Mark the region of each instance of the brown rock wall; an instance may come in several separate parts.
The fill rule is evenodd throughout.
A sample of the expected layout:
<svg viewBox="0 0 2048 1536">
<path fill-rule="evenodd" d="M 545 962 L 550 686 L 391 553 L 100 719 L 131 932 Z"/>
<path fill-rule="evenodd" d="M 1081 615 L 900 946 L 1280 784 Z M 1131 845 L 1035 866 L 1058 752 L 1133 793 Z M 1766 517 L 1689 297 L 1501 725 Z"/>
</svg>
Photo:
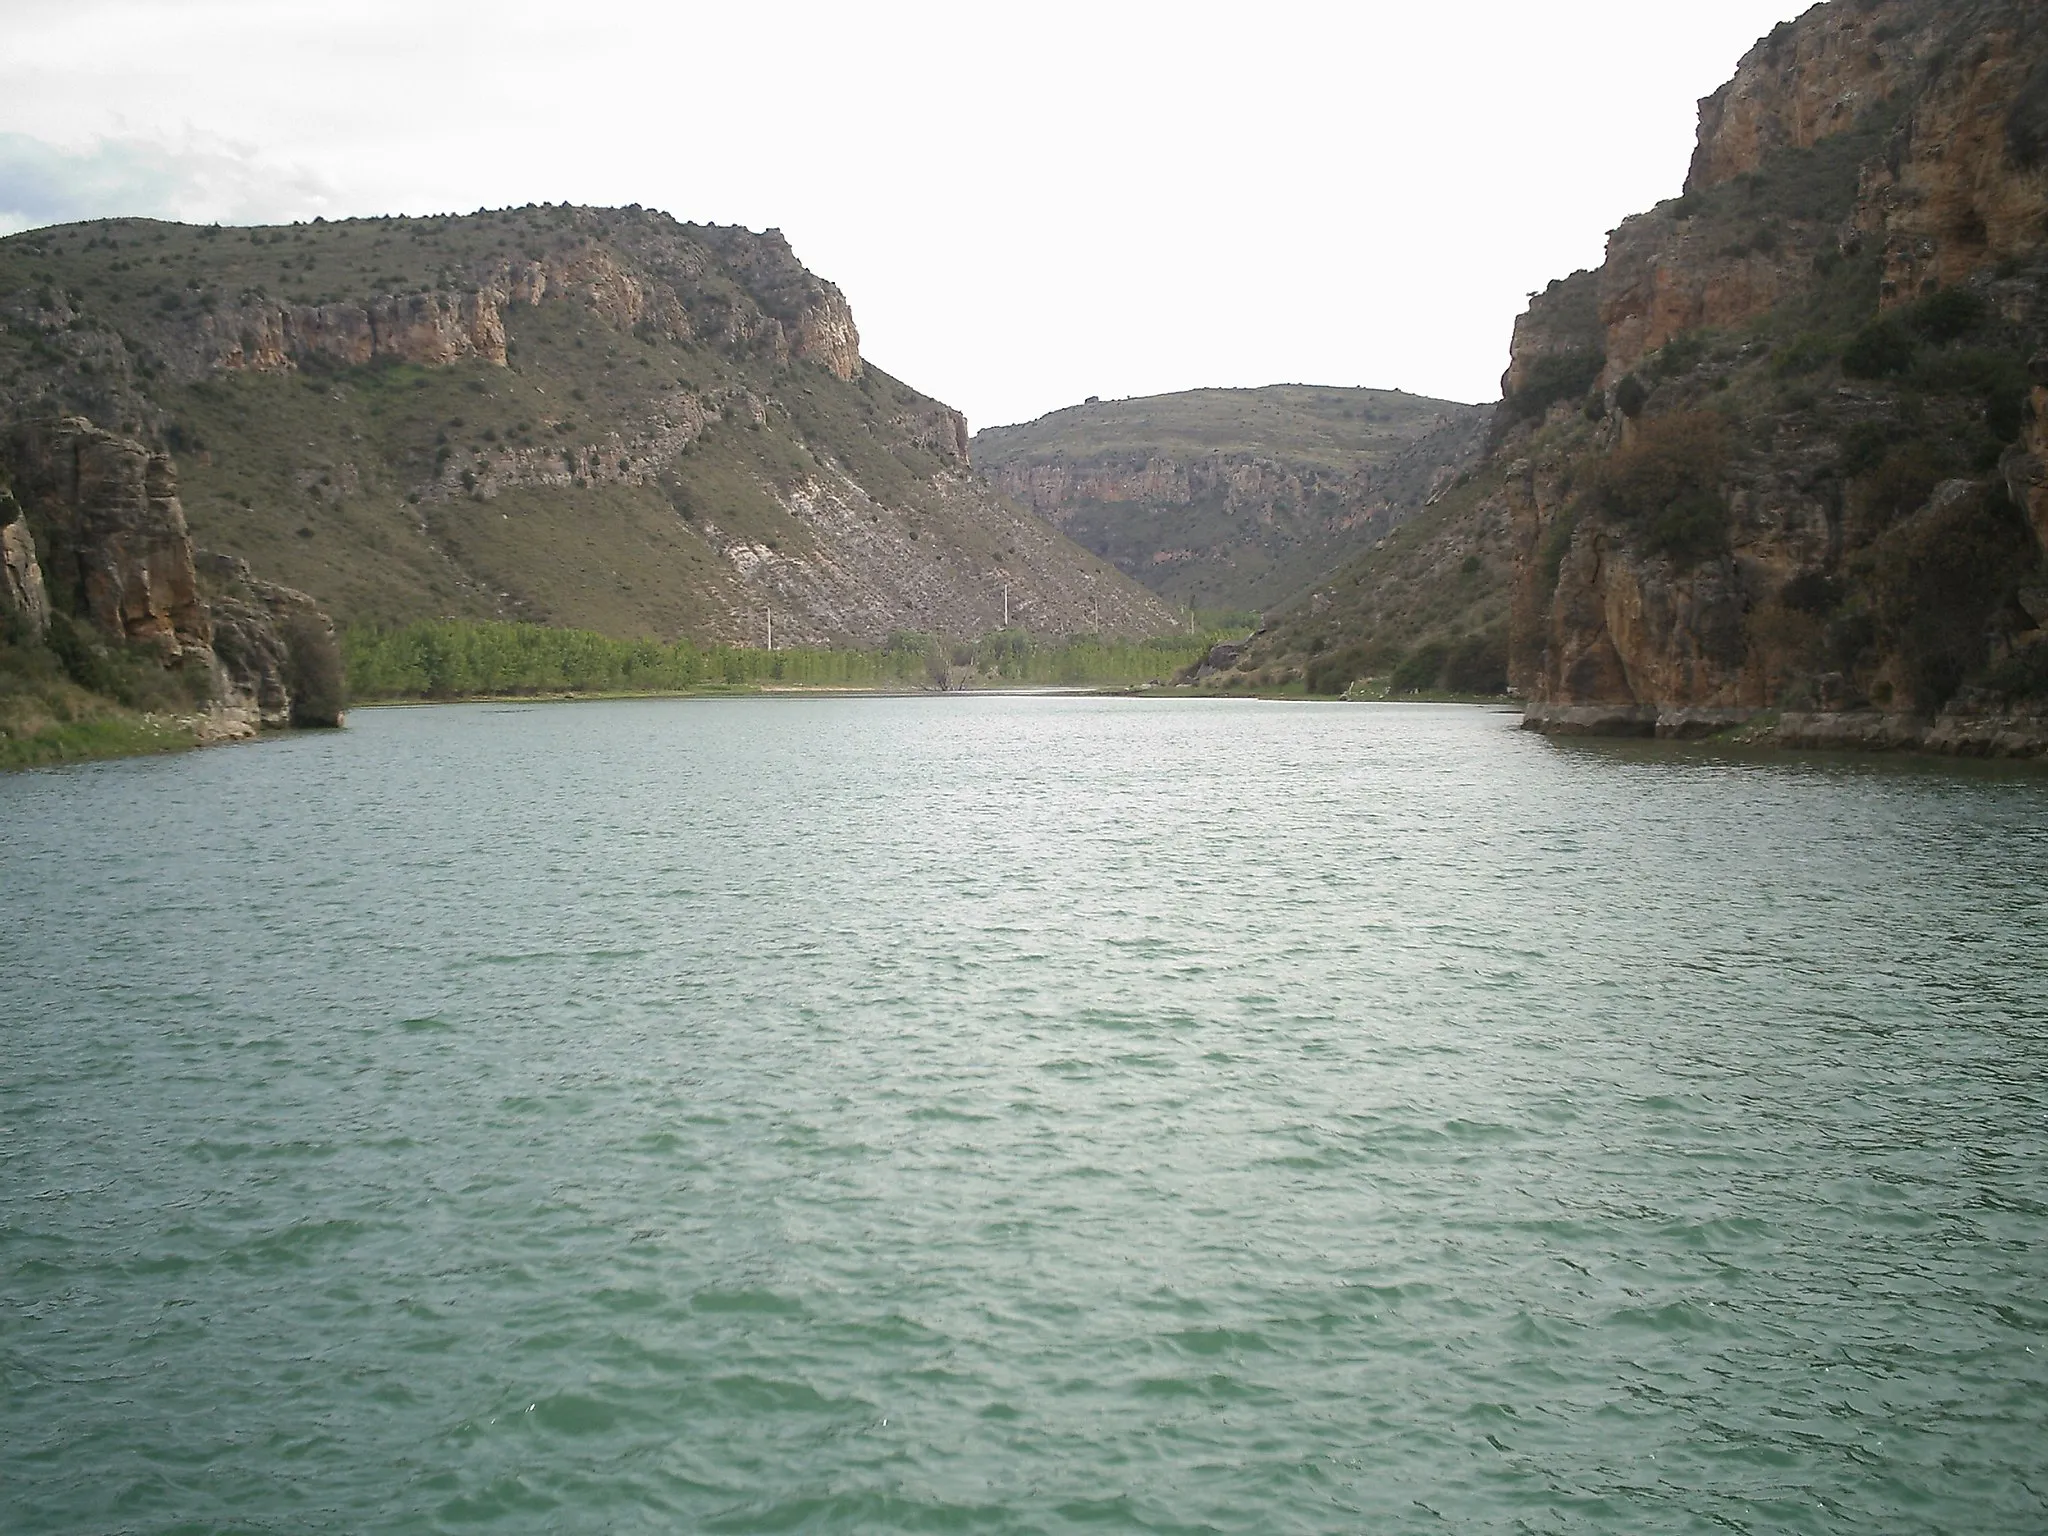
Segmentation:
<svg viewBox="0 0 2048 1536">
<path fill-rule="evenodd" d="M 33 423 L 16 428 L 10 443 L 16 488 L 31 516 L 48 534 L 51 575 L 80 612 L 111 637 L 156 647 L 168 664 L 208 656 L 211 638 L 207 611 L 198 594 L 188 533 L 169 458 L 73 417 L 50 423 Z"/>
<path fill-rule="evenodd" d="M 1675 337 L 1697 329 L 1734 326 L 1766 312 L 1806 281 L 1811 269 L 1811 251 L 1797 247 L 1772 254 L 1749 252 L 1737 255 L 1715 247 L 1713 236 L 1663 210 L 1625 220 L 1610 238 L 1607 261 L 1598 275 L 1599 314 L 1607 363 L 1603 383 L 1612 385 Z"/>
<path fill-rule="evenodd" d="M 1794 23 L 1783 24 L 1747 54 L 1728 83 L 1700 102 L 1700 129 L 1686 190 L 1703 190 L 1755 169 L 1772 150 L 1785 147 L 1806 148 L 1853 125 L 1862 112 L 1909 83 L 1931 48 L 1940 23 L 1923 0 L 1880 0 L 1877 4 L 1817 5 Z"/>
</svg>

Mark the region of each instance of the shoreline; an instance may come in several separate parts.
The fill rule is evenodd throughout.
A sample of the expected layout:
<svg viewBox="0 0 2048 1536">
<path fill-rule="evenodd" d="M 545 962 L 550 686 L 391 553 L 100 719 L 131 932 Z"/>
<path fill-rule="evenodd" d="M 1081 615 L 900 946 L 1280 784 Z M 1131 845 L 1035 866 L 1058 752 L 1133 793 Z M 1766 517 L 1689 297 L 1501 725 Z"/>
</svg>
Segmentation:
<svg viewBox="0 0 2048 1536">
<path fill-rule="evenodd" d="M 1366 706 L 1477 708 L 1521 714 L 1520 729 L 1555 740 L 1649 744 L 1675 748 L 1735 749 L 1751 754 L 1912 759 L 1934 764 L 1982 762 L 2048 769 L 2048 716 L 1953 713 L 1929 717 L 1876 711 L 1792 712 L 1761 709 L 1658 708 L 1650 705 L 1534 705 L 1505 696 L 1323 697 L 1281 689 L 1216 690 L 1166 684 L 1112 685 L 1020 685 L 942 689 L 829 684 L 726 684 L 685 690 L 571 691 L 467 694 L 440 698 L 386 698 L 351 701 L 349 711 L 467 706 L 763 698 L 929 699 L 971 697 L 1121 698 L 1144 701 L 1266 702 Z M 205 717 L 146 716 L 137 721 L 109 720 L 62 728 L 66 740 L 49 742 L 41 754 L 34 751 L 47 732 L 2 746 L 33 753 L 16 762 L 0 750 L 0 774 L 44 770 L 79 764 L 175 754 L 213 746 L 257 743 L 299 734 L 289 729 L 220 736 L 205 730 Z"/>
<path fill-rule="evenodd" d="M 1854 752 L 1879 755 L 1914 754 L 1936 759 L 2048 764 L 2048 716 L 1948 710 L 1933 716 L 1881 711 L 1790 711 L 1756 708 L 1706 708 L 1645 705 L 1559 705 L 1530 703 L 1525 708 L 1522 729 L 1546 736 L 1712 744 L 1803 752 Z"/>
</svg>

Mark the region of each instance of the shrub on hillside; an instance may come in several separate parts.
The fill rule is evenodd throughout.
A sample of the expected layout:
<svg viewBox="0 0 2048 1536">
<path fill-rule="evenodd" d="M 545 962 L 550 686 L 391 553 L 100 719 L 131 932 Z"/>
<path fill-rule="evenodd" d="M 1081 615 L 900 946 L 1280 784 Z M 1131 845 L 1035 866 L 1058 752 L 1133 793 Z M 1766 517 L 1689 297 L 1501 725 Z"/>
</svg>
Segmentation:
<svg viewBox="0 0 2048 1536">
<path fill-rule="evenodd" d="M 1533 362 L 1523 385 L 1508 396 L 1504 404 L 1507 418 L 1512 421 L 1539 421 L 1552 405 L 1560 401 L 1584 396 L 1598 378 L 1605 365 L 1605 356 L 1599 352 L 1591 349 L 1547 354 Z"/>
<path fill-rule="evenodd" d="M 1842 363 L 1844 372 L 1855 378 L 1874 379 L 1904 374 L 1912 367 L 1916 354 L 1916 341 L 1900 321 L 1888 316 L 1870 323 L 1857 332 L 1843 352 Z"/>
<path fill-rule="evenodd" d="M 291 724 L 300 727 L 334 727 L 340 724 L 346 701 L 346 683 L 341 647 L 330 623 L 310 614 L 296 614 L 284 626 L 284 635 Z"/>
<path fill-rule="evenodd" d="M 2048 60 L 2035 68 L 2022 88 L 2008 114 L 2006 136 L 2008 153 L 2017 165 L 2027 169 L 2035 169 L 2048 162 Z"/>
<path fill-rule="evenodd" d="M 1399 650 L 1376 642 L 1360 642 L 1316 657 L 1304 672 L 1305 688 L 1313 695 L 1336 696 L 1345 693 L 1352 684 L 1363 679 L 1383 674 L 1402 659 Z"/>
<path fill-rule="evenodd" d="M 1390 678 L 1390 691 L 1399 694 L 1412 694 L 1439 690 L 1450 649 L 1444 642 L 1432 641 L 1417 647 L 1394 668 Z"/>
<path fill-rule="evenodd" d="M 1774 374 L 1782 378 L 1802 377 L 1819 371 L 1835 361 L 1839 350 L 1835 342 L 1821 333 L 1809 331 L 1801 333 L 1776 353 L 1772 365 Z"/>
<path fill-rule="evenodd" d="M 1496 633 L 1468 636 L 1451 649 L 1442 669 L 1442 682 L 1447 691 L 1460 694 L 1495 696 L 1507 692 L 1507 645 L 1504 637 Z"/>
<path fill-rule="evenodd" d="M 1595 509 L 1636 533 L 1646 551 L 1695 564 L 1726 550 L 1727 513 L 1719 485 L 1730 454 L 1726 423 L 1713 412 L 1684 412 L 1644 421 L 1633 440 L 1594 466 L 1588 497 Z"/>
<path fill-rule="evenodd" d="M 1876 626 L 1901 659 L 1913 709 L 1926 714 L 1939 709 L 1988 658 L 1988 619 L 2006 602 L 2024 573 L 2035 566 L 2035 547 L 2028 521 L 2001 486 L 1980 489 L 1891 531 L 1860 561 Z"/>
<path fill-rule="evenodd" d="M 2011 700 L 2035 700 L 2048 699 L 2048 643 L 2037 643 L 2012 655 L 1992 668 L 1985 678 L 1985 684 L 1990 690 Z"/>
<path fill-rule="evenodd" d="M 1855 506 L 1874 529 L 1880 530 L 1924 507 L 1941 479 L 1941 467 L 1927 443 L 1916 440 L 1901 444 L 1886 454 L 1876 467 L 1858 480 L 1853 491 Z"/>
<path fill-rule="evenodd" d="M 1906 320 L 1910 327 L 1931 342 L 1941 345 L 1958 340 L 1974 331 L 1986 321 L 1990 313 L 1988 301 L 1981 295 L 1971 290 L 1951 287 L 1940 290 L 1915 304 L 1907 311 Z"/>
<path fill-rule="evenodd" d="M 1687 333 L 1669 340 L 1648 362 L 1648 371 L 1658 380 L 1668 380 L 1692 371 L 1706 358 L 1707 350 L 1705 339 L 1697 333 Z"/>
</svg>

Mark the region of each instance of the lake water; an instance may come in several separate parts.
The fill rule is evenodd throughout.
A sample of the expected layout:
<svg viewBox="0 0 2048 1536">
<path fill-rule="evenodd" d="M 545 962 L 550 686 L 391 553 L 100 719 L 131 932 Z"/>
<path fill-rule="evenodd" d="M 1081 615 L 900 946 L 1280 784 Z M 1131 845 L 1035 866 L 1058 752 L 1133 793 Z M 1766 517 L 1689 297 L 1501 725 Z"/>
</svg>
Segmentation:
<svg viewBox="0 0 2048 1536">
<path fill-rule="evenodd" d="M 674 701 L 360 712 L 344 734 L 0 778 L 0 1529 L 43 1532 L 1710 1532 L 2039 1532 L 2048 1516 L 2048 774 L 1548 743 L 1478 709 L 991 698 Z"/>
</svg>

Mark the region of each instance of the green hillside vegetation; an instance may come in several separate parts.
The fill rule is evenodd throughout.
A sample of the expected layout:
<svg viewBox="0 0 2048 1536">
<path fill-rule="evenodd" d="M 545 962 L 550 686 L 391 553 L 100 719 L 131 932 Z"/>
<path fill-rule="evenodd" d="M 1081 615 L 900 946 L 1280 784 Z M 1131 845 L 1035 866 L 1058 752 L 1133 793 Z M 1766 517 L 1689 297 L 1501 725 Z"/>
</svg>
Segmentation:
<svg viewBox="0 0 2048 1536">
<path fill-rule="evenodd" d="M 1208 682 L 1211 687 L 1301 687 L 1311 694 L 1377 697 L 1492 697 L 1506 691 L 1509 614 L 1515 566 L 1510 530 L 1495 495 L 1502 481 L 1499 467 L 1488 465 L 1465 477 L 1442 498 L 1273 616 L 1236 671 Z"/>
<path fill-rule="evenodd" d="M 777 649 L 622 641 L 586 631 L 501 622 L 436 621 L 390 631 L 352 630 L 343 639 L 354 695 L 358 700 L 439 699 L 529 694 L 634 694 L 797 687 L 918 690 L 1014 686 L 1128 686 L 1163 680 L 1201 654 L 1214 640 L 1210 635 L 1134 641 L 1094 636 L 1047 642 L 1014 630 L 965 641 L 911 633 L 897 634 L 881 647 Z"/>
<path fill-rule="evenodd" d="M 153 656 L 107 643 L 61 614 L 53 618 L 48 636 L 39 638 L 12 614 L 0 615 L 0 770 L 103 757 L 135 755 L 191 746 L 197 738 L 194 716 L 206 703 L 192 677 L 166 672 Z"/>
<path fill-rule="evenodd" d="M 246 558 L 262 577 L 310 592 L 344 624 L 389 626 L 430 618 L 506 619 L 582 627 L 614 636 L 739 641 L 758 608 L 773 602 L 791 633 L 817 643 L 872 644 L 905 625 L 976 634 L 999 625 L 1006 583 L 1036 631 L 1167 629 L 1170 612 L 973 480 L 949 446 L 946 408 L 869 365 L 848 379 L 792 350 L 805 325 L 840 301 L 770 236 L 679 224 L 651 212 L 540 207 L 431 219 L 371 219 L 248 230 L 115 219 L 0 239 L 0 413 L 20 417 L 75 413 L 171 451 L 195 544 Z M 214 366 L 209 353 L 281 306 L 455 304 L 533 263 L 554 274 L 544 302 L 501 301 L 506 365 L 484 356 L 342 365 L 303 347 L 283 366 Z M 328 314 L 296 310 L 302 329 Z"/>
</svg>

